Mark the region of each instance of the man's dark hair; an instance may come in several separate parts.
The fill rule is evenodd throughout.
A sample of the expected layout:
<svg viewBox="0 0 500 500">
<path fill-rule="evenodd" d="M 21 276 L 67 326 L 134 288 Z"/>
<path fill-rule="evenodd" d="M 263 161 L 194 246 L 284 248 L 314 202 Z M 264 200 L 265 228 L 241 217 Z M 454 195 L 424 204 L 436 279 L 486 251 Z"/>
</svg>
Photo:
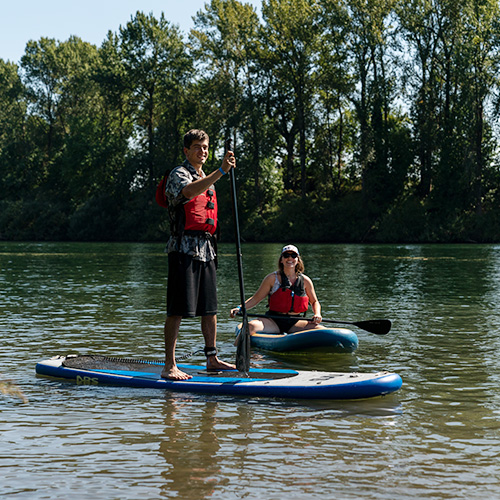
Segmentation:
<svg viewBox="0 0 500 500">
<path fill-rule="evenodd" d="M 190 145 L 195 141 L 209 140 L 209 136 L 208 135 L 205 131 L 196 129 L 190 129 L 184 136 L 184 147 L 188 149 L 192 146 Z"/>
</svg>

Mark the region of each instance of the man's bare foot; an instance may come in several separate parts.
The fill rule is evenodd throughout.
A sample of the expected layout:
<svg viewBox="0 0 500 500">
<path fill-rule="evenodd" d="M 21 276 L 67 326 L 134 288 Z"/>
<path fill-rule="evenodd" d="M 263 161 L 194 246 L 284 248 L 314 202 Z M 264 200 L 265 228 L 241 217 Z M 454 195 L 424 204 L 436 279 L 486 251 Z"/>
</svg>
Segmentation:
<svg viewBox="0 0 500 500">
<path fill-rule="evenodd" d="M 192 378 L 192 376 L 178 369 L 179 368 L 175 365 L 172 367 L 168 368 L 165 366 L 161 373 L 161 377 L 170 380 L 178 381 L 183 380 L 187 380 Z"/>
<path fill-rule="evenodd" d="M 235 370 L 236 366 L 234 364 L 230 364 L 222 361 L 217 358 L 217 356 L 209 356 L 207 359 L 207 371 L 230 370 Z"/>
</svg>

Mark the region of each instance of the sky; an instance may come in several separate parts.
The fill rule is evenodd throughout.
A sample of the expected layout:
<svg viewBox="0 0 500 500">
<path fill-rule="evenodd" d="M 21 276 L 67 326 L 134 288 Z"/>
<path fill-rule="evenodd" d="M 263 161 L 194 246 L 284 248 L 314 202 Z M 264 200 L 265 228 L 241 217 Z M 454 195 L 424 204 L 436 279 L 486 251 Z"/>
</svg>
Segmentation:
<svg viewBox="0 0 500 500">
<path fill-rule="evenodd" d="M 193 26 L 192 18 L 210 0 L 17 0 L 1 0 L 0 11 L 0 58 L 4 60 L 19 63 L 29 40 L 38 40 L 43 37 L 64 41 L 74 34 L 84 41 L 100 46 L 109 31 L 117 32 L 120 25 L 124 25 L 139 11 L 159 17 L 163 11 L 166 19 L 172 23 L 180 26 L 181 30 L 187 33 Z M 243 3 L 251 3 L 260 14 L 261 0 L 243 0 Z"/>
</svg>

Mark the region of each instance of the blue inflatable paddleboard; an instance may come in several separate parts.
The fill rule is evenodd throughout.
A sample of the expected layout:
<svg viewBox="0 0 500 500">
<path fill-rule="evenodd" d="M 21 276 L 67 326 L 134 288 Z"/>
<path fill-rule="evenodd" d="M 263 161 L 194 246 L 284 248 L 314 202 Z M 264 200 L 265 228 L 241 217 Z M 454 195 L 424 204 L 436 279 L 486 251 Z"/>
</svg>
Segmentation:
<svg viewBox="0 0 500 500">
<path fill-rule="evenodd" d="M 339 400 L 346 399 L 363 399 L 389 394 L 401 388 L 402 380 L 398 374 L 385 371 L 374 373 L 344 373 L 312 371 L 298 371 L 290 369 L 251 369 L 248 375 L 234 370 L 228 371 L 208 372 L 204 366 L 186 365 L 179 365 L 180 369 L 193 376 L 190 380 L 178 381 L 164 380 L 160 376 L 163 366 L 161 362 L 132 359 L 112 358 L 103 356 L 84 355 L 86 356 L 59 356 L 40 362 L 36 365 L 36 374 L 43 376 L 71 381 L 84 385 L 110 385 L 143 388 L 157 388 L 171 391 L 184 392 L 278 398 Z"/>
<path fill-rule="evenodd" d="M 326 328 L 322 329 L 314 329 L 285 334 L 274 334 L 262 332 L 252 334 L 250 338 L 252 347 L 277 352 L 311 351 L 318 350 L 330 352 L 347 353 L 355 351 L 358 346 L 358 338 L 356 334 L 350 330 L 343 328 Z M 237 329 L 237 334 L 239 333 L 239 329 Z"/>
</svg>

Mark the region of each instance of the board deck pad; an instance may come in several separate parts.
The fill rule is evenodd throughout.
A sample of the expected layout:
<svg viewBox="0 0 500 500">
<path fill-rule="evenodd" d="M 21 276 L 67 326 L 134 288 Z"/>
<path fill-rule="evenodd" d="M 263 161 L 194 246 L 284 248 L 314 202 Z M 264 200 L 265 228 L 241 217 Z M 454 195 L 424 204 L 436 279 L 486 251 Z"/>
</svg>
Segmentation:
<svg viewBox="0 0 500 500">
<path fill-rule="evenodd" d="M 156 374 L 159 378 L 165 362 L 128 358 L 109 357 L 100 355 L 82 355 L 80 356 L 67 356 L 62 363 L 63 367 L 95 371 L 120 372 L 135 372 Z M 203 370 L 203 367 L 195 365 L 189 365 L 181 364 L 181 369 L 190 375 L 195 376 L 199 376 L 214 377 L 216 380 L 222 378 L 235 378 L 240 379 L 246 375 L 235 370 L 213 371 Z M 251 369 L 248 378 L 269 380 L 288 378 L 299 375 L 297 371 L 288 369 Z"/>
</svg>

